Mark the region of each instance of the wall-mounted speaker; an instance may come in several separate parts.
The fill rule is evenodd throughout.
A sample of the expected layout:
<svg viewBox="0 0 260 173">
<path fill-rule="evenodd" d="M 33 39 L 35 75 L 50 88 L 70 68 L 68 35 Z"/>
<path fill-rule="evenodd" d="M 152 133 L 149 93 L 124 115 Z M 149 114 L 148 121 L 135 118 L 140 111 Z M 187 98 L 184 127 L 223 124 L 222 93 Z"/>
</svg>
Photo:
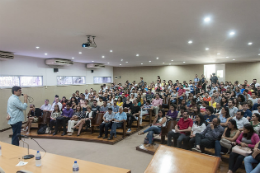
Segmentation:
<svg viewBox="0 0 260 173">
<path fill-rule="evenodd" d="M 57 73 L 59 71 L 58 68 L 54 68 L 54 73 Z"/>
</svg>

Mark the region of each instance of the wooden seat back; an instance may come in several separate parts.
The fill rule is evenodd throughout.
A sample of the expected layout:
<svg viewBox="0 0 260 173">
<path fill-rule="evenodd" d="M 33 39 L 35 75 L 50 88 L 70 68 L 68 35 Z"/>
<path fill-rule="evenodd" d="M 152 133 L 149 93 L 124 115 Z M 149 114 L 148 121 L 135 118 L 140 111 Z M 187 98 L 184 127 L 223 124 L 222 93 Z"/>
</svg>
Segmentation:
<svg viewBox="0 0 260 173">
<path fill-rule="evenodd" d="M 91 119 L 91 126 L 99 126 L 103 121 L 103 119 L 104 113 L 97 113 L 94 119 Z"/>
<path fill-rule="evenodd" d="M 169 132 L 173 129 L 174 129 L 177 123 L 177 121 L 175 120 L 172 120 L 168 121 L 165 127 L 162 127 L 161 132 L 161 142 L 164 143 L 165 143 L 165 137 L 168 133 Z"/>
</svg>

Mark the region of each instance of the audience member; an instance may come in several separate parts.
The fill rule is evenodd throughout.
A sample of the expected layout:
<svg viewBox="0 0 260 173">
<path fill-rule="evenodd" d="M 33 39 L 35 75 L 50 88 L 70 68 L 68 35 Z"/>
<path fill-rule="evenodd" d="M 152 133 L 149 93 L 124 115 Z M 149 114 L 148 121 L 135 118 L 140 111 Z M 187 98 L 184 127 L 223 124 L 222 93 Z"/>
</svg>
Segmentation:
<svg viewBox="0 0 260 173">
<path fill-rule="evenodd" d="M 82 111 L 82 107 L 78 105 L 76 108 L 76 111 L 74 111 L 74 115 L 72 116 L 68 122 L 68 128 L 67 132 L 69 136 L 70 134 L 70 137 L 73 133 L 74 132 L 74 128 L 73 128 L 75 124 L 79 123 L 81 119 L 85 118 L 85 114 L 86 115 L 84 111 Z"/>
<path fill-rule="evenodd" d="M 260 171 L 260 140 L 255 146 L 253 150 L 253 154 L 244 158 L 244 163 L 246 172 L 249 173 L 259 173 Z M 253 164 L 257 164 L 257 165 L 254 169 L 252 165 Z"/>
<path fill-rule="evenodd" d="M 53 129 L 54 131 L 53 126 L 56 126 L 56 119 L 61 116 L 61 112 L 58 105 L 55 105 L 54 108 L 53 112 L 51 113 L 50 120 L 50 130 L 53 131 Z"/>
<path fill-rule="evenodd" d="M 54 109 L 54 106 L 57 105 L 58 105 L 60 110 L 62 110 L 62 105 L 59 101 L 59 98 L 55 98 L 55 102 L 52 104 L 51 111 L 55 110 Z"/>
<path fill-rule="evenodd" d="M 37 108 L 36 109 L 34 104 L 31 104 L 30 107 L 30 109 L 27 115 L 28 120 L 24 127 L 23 131 L 28 133 L 26 133 L 27 136 L 30 132 L 30 130 L 32 122 L 37 123 L 38 123 L 38 119 L 41 115 L 42 117 L 42 110 Z"/>
<path fill-rule="evenodd" d="M 212 123 L 213 119 L 217 117 L 214 115 L 213 116 L 214 111 L 213 107 L 209 106 L 206 107 L 205 115 L 204 119 L 207 121 L 205 122 Z"/>
<path fill-rule="evenodd" d="M 131 131 L 131 129 L 133 121 L 138 121 L 138 117 L 141 118 L 139 117 L 140 113 L 140 106 L 137 105 L 137 101 L 135 100 L 134 99 L 133 104 L 130 108 L 127 114 L 127 125 L 128 129 L 127 132 L 130 133 Z"/>
<path fill-rule="evenodd" d="M 105 129 L 105 137 L 104 135 L 103 139 L 108 138 L 108 128 L 111 128 L 113 119 L 114 119 L 115 114 L 116 113 L 112 112 L 112 108 L 108 108 L 108 111 L 104 114 L 103 118 L 103 122 L 102 123 L 99 127 L 100 127 L 100 133 L 98 137 L 99 138 L 101 138 L 104 132 L 104 127 Z"/>
<path fill-rule="evenodd" d="M 45 105 L 44 103 L 40 108 L 43 112 L 50 111 L 51 111 L 51 104 L 50 106 L 49 101 L 47 98 L 45 101 Z"/>
<path fill-rule="evenodd" d="M 255 131 L 259 136 L 260 134 L 260 114 L 256 113 L 255 112 L 252 116 L 252 121 L 250 123 L 253 127 Z"/>
</svg>

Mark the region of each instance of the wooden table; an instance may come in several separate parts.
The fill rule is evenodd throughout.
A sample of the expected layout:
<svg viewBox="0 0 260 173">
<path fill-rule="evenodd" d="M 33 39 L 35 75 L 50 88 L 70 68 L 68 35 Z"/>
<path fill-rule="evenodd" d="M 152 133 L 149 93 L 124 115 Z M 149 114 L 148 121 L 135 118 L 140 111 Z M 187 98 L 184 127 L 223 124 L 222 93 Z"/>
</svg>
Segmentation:
<svg viewBox="0 0 260 173">
<path fill-rule="evenodd" d="M 177 148 L 160 145 L 147 168 L 146 167 L 145 173 L 215 173 L 217 170 L 219 165 L 220 159 L 217 157 L 199 153 L 185 150 Z"/>
<path fill-rule="evenodd" d="M 19 147 L 9 144 L 1 142 L 0 143 L 0 144 L 2 148 L 2 156 L 0 156 L 0 167 L 7 173 L 14 173 L 19 170 L 25 170 L 30 171 L 34 173 L 72 173 L 72 168 L 74 161 L 77 161 L 79 165 L 80 171 L 81 173 L 85 172 L 96 173 L 131 173 L 131 171 L 130 170 L 114 167 L 100 164 L 92 162 L 85 161 L 73 158 L 57 155 L 48 153 L 44 154 L 44 152 L 41 153 L 42 159 L 42 166 L 40 167 L 36 167 L 35 164 L 35 158 L 27 160 L 24 161 L 29 163 L 28 164 L 24 166 L 19 167 L 15 166 L 18 164 L 19 160 L 22 156 L 27 154 L 27 149 L 25 148 Z M 35 150 L 31 150 L 30 148 L 30 154 L 34 154 L 35 155 L 37 151 Z"/>
</svg>

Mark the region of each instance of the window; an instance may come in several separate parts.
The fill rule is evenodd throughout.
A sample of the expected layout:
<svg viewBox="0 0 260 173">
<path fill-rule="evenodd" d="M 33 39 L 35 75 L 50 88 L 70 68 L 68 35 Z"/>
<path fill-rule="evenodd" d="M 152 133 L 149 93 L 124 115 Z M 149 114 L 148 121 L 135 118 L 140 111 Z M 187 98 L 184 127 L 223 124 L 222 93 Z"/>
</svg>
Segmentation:
<svg viewBox="0 0 260 173">
<path fill-rule="evenodd" d="M 206 79 L 210 79 L 212 75 L 212 73 L 215 73 L 215 69 L 216 69 L 215 65 L 204 65 L 204 74 L 206 78 Z"/>
<path fill-rule="evenodd" d="M 112 78 L 110 77 L 94 77 L 94 78 L 93 82 L 94 80 L 94 84 L 107 83 L 112 83 Z"/>
<path fill-rule="evenodd" d="M 0 76 L 0 87 L 7 87 L 20 86 L 20 81 L 19 76 Z"/>
<path fill-rule="evenodd" d="M 20 78 L 21 86 L 25 87 L 34 86 L 42 86 L 43 84 L 43 79 L 42 81 L 43 77 L 41 76 L 21 76 Z"/>
<path fill-rule="evenodd" d="M 223 70 L 217 70 L 217 77 L 219 78 L 223 78 Z"/>
<path fill-rule="evenodd" d="M 10 88 L 14 86 L 28 87 L 41 86 L 43 85 L 43 77 L 41 76 L 0 76 L 0 87 L 6 88 Z"/>
<path fill-rule="evenodd" d="M 77 76 L 60 76 L 58 77 L 57 78 L 57 85 L 81 85 L 86 83 L 85 77 L 79 76 L 75 77 Z"/>
</svg>

